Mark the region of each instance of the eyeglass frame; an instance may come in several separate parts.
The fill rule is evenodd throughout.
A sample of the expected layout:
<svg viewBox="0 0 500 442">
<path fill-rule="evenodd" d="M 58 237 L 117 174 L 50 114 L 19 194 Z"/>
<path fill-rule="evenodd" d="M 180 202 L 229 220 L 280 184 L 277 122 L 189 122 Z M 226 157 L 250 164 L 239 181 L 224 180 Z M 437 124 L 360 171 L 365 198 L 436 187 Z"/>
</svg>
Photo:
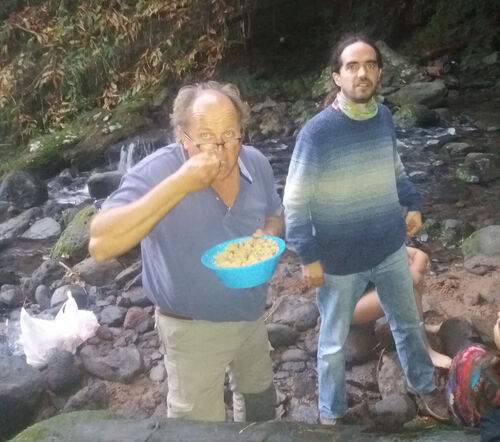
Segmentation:
<svg viewBox="0 0 500 442">
<path fill-rule="evenodd" d="M 182 131 L 183 135 L 201 152 L 215 152 L 213 151 L 219 150 L 219 146 L 221 146 L 224 151 L 231 149 L 231 148 L 226 147 L 226 143 L 231 142 L 236 142 L 241 143 L 242 137 L 231 138 L 231 139 L 218 143 L 217 142 L 197 143 L 183 130 Z M 204 145 L 215 145 L 217 149 L 212 149 L 211 151 L 207 151 L 203 150 L 199 147 Z"/>
</svg>

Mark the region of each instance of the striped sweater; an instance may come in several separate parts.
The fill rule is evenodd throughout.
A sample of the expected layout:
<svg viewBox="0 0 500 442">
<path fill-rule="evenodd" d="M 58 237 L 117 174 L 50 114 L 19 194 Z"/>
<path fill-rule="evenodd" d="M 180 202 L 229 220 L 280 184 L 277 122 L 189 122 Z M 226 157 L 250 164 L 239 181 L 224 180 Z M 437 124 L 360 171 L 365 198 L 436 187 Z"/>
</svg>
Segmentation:
<svg viewBox="0 0 500 442">
<path fill-rule="evenodd" d="M 407 176 L 396 149 L 396 137 L 391 114 L 386 106 L 379 104 L 377 116 L 363 121 L 356 121 L 329 106 L 307 122 L 298 135 L 287 178 L 284 195 L 287 240 L 298 254 L 304 265 L 320 260 L 326 273 L 333 274 L 349 274 L 364 271 L 376 266 L 403 244 L 406 233 L 403 206 L 410 210 L 421 210 L 421 197 Z"/>
</svg>

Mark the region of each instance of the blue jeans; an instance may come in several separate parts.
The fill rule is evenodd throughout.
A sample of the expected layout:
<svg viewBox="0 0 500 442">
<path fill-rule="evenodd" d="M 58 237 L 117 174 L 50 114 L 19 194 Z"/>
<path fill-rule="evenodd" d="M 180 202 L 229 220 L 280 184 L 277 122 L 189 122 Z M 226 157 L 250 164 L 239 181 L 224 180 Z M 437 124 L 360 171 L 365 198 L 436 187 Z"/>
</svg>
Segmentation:
<svg viewBox="0 0 500 442">
<path fill-rule="evenodd" d="M 318 344 L 317 362 L 319 389 L 319 411 L 324 418 L 335 418 L 342 417 L 347 409 L 345 385 L 345 360 L 343 347 L 348 333 L 355 306 L 362 295 L 369 281 L 375 284 L 381 303 L 392 332 L 401 364 L 409 384 L 413 389 L 421 393 L 429 393 L 435 389 L 434 368 L 425 348 L 423 332 L 413 293 L 413 285 L 408 263 L 408 257 L 405 244 L 375 267 L 360 273 L 345 275 L 335 275 L 325 274 L 325 284 L 316 290 L 318 307 L 321 315 L 321 323 Z"/>
</svg>

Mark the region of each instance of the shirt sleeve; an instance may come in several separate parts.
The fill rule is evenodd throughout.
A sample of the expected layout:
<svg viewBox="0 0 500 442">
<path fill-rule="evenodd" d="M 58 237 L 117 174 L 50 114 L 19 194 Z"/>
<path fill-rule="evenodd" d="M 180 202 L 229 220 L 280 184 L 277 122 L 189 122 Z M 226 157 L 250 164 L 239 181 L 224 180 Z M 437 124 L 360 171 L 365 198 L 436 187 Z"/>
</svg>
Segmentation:
<svg viewBox="0 0 500 442">
<path fill-rule="evenodd" d="M 313 233 L 313 225 L 311 219 L 311 206 L 319 173 L 319 165 L 314 155 L 313 144 L 307 134 L 300 133 L 292 156 L 284 192 L 284 198 L 286 233 L 286 238 L 290 245 L 294 248 L 303 264 L 309 264 L 320 259 L 320 250 L 318 242 Z"/>
</svg>

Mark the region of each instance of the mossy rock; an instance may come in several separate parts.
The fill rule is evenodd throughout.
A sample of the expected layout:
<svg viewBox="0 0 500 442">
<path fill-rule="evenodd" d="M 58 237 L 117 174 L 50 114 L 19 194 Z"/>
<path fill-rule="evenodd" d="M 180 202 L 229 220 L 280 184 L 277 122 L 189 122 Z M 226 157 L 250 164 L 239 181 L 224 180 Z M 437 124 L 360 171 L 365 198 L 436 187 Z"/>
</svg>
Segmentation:
<svg viewBox="0 0 500 442">
<path fill-rule="evenodd" d="M 88 245 L 90 237 L 90 222 L 92 218 L 97 211 L 93 205 L 88 205 L 81 209 L 70 222 L 62 234 L 52 250 L 51 257 L 55 259 L 62 258 L 69 261 L 72 264 L 79 262 L 85 258 L 88 254 Z"/>
<path fill-rule="evenodd" d="M 500 225 L 492 225 L 483 228 L 475 232 L 463 241 L 462 248 L 462 252 L 466 260 L 478 255 L 493 256 L 500 256 Z"/>
</svg>

